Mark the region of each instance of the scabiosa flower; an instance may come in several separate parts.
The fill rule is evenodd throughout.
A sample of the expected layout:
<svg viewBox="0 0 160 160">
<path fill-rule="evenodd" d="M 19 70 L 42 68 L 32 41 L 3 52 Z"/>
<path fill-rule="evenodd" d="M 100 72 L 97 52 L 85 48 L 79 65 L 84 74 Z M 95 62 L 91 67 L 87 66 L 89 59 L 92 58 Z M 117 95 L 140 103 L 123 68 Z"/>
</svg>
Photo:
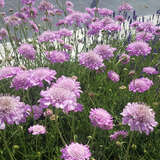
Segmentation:
<svg viewBox="0 0 160 160">
<path fill-rule="evenodd" d="M 35 55 L 36 53 L 35 49 L 34 49 L 32 44 L 25 43 L 21 44 L 22 45 L 18 48 L 18 52 L 28 59 L 33 60 L 35 59 Z"/>
<path fill-rule="evenodd" d="M 80 82 L 79 82 L 74 79 L 70 77 L 61 76 L 61 77 L 57 79 L 56 83 L 54 85 L 58 87 L 66 89 L 72 92 L 74 92 L 74 94 L 78 97 L 76 98 L 80 98 L 80 93 L 82 93 L 81 87 L 80 86 Z"/>
<path fill-rule="evenodd" d="M 143 68 L 143 72 L 147 73 L 148 74 L 158 74 L 158 72 L 155 68 L 148 66 L 150 67 L 145 67 Z"/>
<path fill-rule="evenodd" d="M 21 0 L 22 4 L 29 5 L 35 4 L 33 3 L 37 0 Z"/>
<path fill-rule="evenodd" d="M 46 128 L 43 126 L 38 124 L 36 125 L 31 126 L 28 128 L 28 132 L 31 133 L 33 134 L 31 135 L 35 135 L 44 134 L 46 133 Z"/>
<path fill-rule="evenodd" d="M 79 108 L 83 108 L 82 107 L 81 105 L 77 103 L 77 98 L 75 94 L 73 93 L 75 92 L 70 91 L 70 90 L 58 87 L 55 86 L 55 85 L 51 85 L 53 86 L 49 88 L 45 91 L 41 91 L 40 94 L 43 98 L 39 99 L 40 105 L 42 108 L 46 108 L 50 105 L 52 105 L 54 107 L 58 108 L 63 109 L 64 112 L 67 113 L 70 111 L 79 111 Z"/>
<path fill-rule="evenodd" d="M 123 4 L 119 6 L 118 10 L 121 11 L 129 11 L 133 9 L 133 8 L 130 4 L 126 3 L 123 3 Z"/>
<path fill-rule="evenodd" d="M 109 130 L 113 128 L 113 121 L 112 117 L 107 111 L 102 108 L 97 108 L 93 109 L 93 107 L 90 112 L 89 118 L 90 118 L 92 125 L 95 125 L 93 126 L 98 127 L 105 130 Z"/>
<path fill-rule="evenodd" d="M 9 25 L 14 26 L 21 24 L 22 21 L 21 18 L 20 18 L 14 14 L 9 16 L 4 17 L 4 19 L 5 23 Z"/>
<path fill-rule="evenodd" d="M 46 52 L 46 55 L 47 59 L 51 61 L 51 63 L 65 63 L 63 62 L 69 61 L 70 57 L 69 54 L 63 51 L 55 51 L 57 50 L 54 51 Z"/>
<path fill-rule="evenodd" d="M 73 8 L 74 6 L 72 2 L 70 1 L 66 1 L 65 5 L 66 5 L 67 8 Z"/>
<path fill-rule="evenodd" d="M 122 15 L 117 15 L 116 17 L 115 15 L 115 20 L 121 23 L 122 23 L 126 20 L 125 19 Z"/>
<path fill-rule="evenodd" d="M 21 12 L 25 13 L 28 18 L 36 18 L 38 14 L 38 12 L 37 8 L 33 7 L 26 6 L 22 8 L 21 7 Z"/>
<path fill-rule="evenodd" d="M 43 109 L 39 106 L 33 105 L 32 107 L 34 119 L 35 120 L 39 119 L 43 113 Z"/>
<path fill-rule="evenodd" d="M 1 28 L 0 31 L 0 40 L 2 40 L 7 37 L 8 33 L 6 29 L 5 28 Z"/>
<path fill-rule="evenodd" d="M 45 31 L 38 37 L 38 41 L 41 42 L 49 42 L 47 41 L 52 42 L 60 38 L 60 36 L 54 32 L 52 31 Z"/>
<path fill-rule="evenodd" d="M 129 63 L 130 59 L 130 56 L 124 53 L 119 56 L 119 60 L 122 64 L 126 64 Z"/>
<path fill-rule="evenodd" d="M 150 88 L 153 84 L 152 80 L 151 80 L 147 78 L 142 77 L 142 78 L 132 80 L 129 85 L 129 91 L 138 92 L 142 93 L 150 89 Z"/>
<path fill-rule="evenodd" d="M 40 11 L 44 11 L 53 10 L 54 8 L 53 4 L 46 0 L 42 0 L 39 5 L 38 8 Z"/>
<path fill-rule="evenodd" d="M 0 69 L 0 80 L 4 79 L 11 78 L 16 75 L 20 73 L 22 70 L 22 69 L 18 67 L 14 67 L 9 66 L 5 67 L 4 67 Z"/>
<path fill-rule="evenodd" d="M 98 70 L 103 67 L 104 67 L 104 65 L 102 57 L 94 52 L 95 51 L 90 51 L 88 52 L 79 54 L 78 57 L 78 58 L 80 65 L 84 66 L 92 70 Z"/>
<path fill-rule="evenodd" d="M 0 129 L 5 129 L 5 125 L 6 123 L 9 124 L 14 124 L 14 123 L 18 125 L 20 123 L 25 120 L 26 116 L 25 115 L 27 114 L 25 114 L 28 108 L 28 105 L 26 105 L 22 102 L 20 102 L 20 97 L 8 96 L 7 94 L 6 96 L 2 95 L 0 97 Z"/>
<path fill-rule="evenodd" d="M 121 135 L 121 137 L 126 138 L 128 136 L 128 132 L 126 131 L 120 130 L 122 131 L 117 131 L 110 135 L 110 139 L 113 140 L 117 140 Z"/>
<path fill-rule="evenodd" d="M 98 11 L 99 15 L 104 16 L 109 16 L 113 14 L 113 11 L 109 9 L 105 8 L 98 8 Z"/>
<path fill-rule="evenodd" d="M 56 33 L 60 35 L 60 38 L 64 36 L 64 37 L 68 37 L 72 36 L 72 31 L 69 30 L 65 28 L 63 28 L 61 29 Z"/>
<path fill-rule="evenodd" d="M 65 160 L 89 160 L 91 156 L 91 153 L 88 146 L 86 145 L 81 144 L 72 142 L 70 145 L 66 145 L 65 148 L 61 149 L 62 154 L 61 158 Z"/>
<path fill-rule="evenodd" d="M 109 79 L 113 81 L 114 82 L 118 82 L 120 80 L 119 75 L 115 72 L 111 70 L 111 71 L 108 72 L 108 75 Z"/>
<path fill-rule="evenodd" d="M 38 27 L 34 21 L 30 20 L 29 23 L 34 31 L 36 32 L 40 32 L 39 31 Z"/>
<path fill-rule="evenodd" d="M 130 127 L 131 131 L 139 131 L 140 133 L 145 132 L 147 136 L 152 130 L 153 132 L 153 127 L 154 127 L 158 124 L 155 120 L 155 114 L 153 110 L 148 106 L 142 103 L 128 103 L 123 110 L 122 114 L 121 112 L 122 117 L 123 115 L 122 122 L 125 126 L 127 123 Z"/>
<path fill-rule="evenodd" d="M 153 40 L 154 37 L 152 33 L 146 32 L 139 32 L 141 33 L 137 33 L 136 36 L 136 40 L 139 41 L 147 41 L 145 42 L 152 40 Z"/>
<path fill-rule="evenodd" d="M 111 32 L 116 32 L 121 30 L 121 26 L 119 24 L 115 23 L 109 23 L 111 24 L 107 24 L 104 28 L 103 26 L 103 30 Z"/>
<path fill-rule="evenodd" d="M 113 52 L 116 51 L 116 48 L 109 47 L 111 46 L 109 45 L 97 45 L 95 49 L 94 50 L 95 53 L 101 56 L 102 56 L 103 59 L 108 60 L 112 58 L 113 56 L 114 58 L 114 56 Z"/>
<path fill-rule="evenodd" d="M 54 70 L 52 70 L 48 68 L 37 68 L 33 70 L 32 71 L 32 75 L 30 79 L 31 83 L 32 81 L 32 86 L 36 86 L 43 87 L 43 81 L 45 81 L 49 84 L 51 84 L 51 81 L 57 78 L 54 76 L 56 75 L 56 71 Z"/>
<path fill-rule="evenodd" d="M 151 47 L 149 47 L 148 43 L 141 41 L 137 41 L 130 43 L 126 49 L 129 53 L 130 56 L 135 56 L 133 55 L 137 56 L 140 56 L 141 55 L 145 56 L 151 53 Z"/>
<path fill-rule="evenodd" d="M 4 0 L 0 0 L 0 8 L 4 8 L 5 2 Z"/>
</svg>

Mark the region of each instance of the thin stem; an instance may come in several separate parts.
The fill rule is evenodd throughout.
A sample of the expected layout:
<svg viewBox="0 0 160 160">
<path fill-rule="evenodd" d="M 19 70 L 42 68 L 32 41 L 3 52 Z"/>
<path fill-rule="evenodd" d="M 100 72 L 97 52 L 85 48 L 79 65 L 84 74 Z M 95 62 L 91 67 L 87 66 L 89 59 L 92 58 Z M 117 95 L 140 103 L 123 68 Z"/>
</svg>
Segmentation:
<svg viewBox="0 0 160 160">
<path fill-rule="evenodd" d="M 74 142 L 76 141 L 74 135 L 75 137 L 75 117 L 73 112 L 72 119 L 72 124 L 71 128 L 73 136 Z"/>
</svg>

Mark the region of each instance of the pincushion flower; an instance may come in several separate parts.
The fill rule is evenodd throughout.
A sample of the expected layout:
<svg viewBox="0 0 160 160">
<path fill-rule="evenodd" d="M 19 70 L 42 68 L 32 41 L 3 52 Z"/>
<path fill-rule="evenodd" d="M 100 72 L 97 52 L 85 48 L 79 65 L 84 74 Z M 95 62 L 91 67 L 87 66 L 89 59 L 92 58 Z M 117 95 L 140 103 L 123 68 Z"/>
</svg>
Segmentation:
<svg viewBox="0 0 160 160">
<path fill-rule="evenodd" d="M 123 4 L 119 6 L 118 10 L 121 11 L 129 11 L 133 9 L 133 8 L 130 4 L 126 3 L 123 3 Z"/>
<path fill-rule="evenodd" d="M 120 55 L 119 58 L 119 62 L 123 63 L 121 64 L 125 64 L 129 63 L 130 59 L 130 56 L 124 53 Z"/>
<path fill-rule="evenodd" d="M 89 118 L 90 118 L 92 125 L 95 125 L 93 126 L 98 127 L 105 130 L 109 130 L 113 128 L 113 121 L 112 117 L 107 111 L 102 108 L 97 108 L 93 109 L 93 107 L 90 112 Z"/>
<path fill-rule="evenodd" d="M 0 80 L 4 79 L 11 78 L 20 73 L 22 70 L 20 67 L 16 67 L 9 66 L 5 67 L 4 67 L 0 69 Z"/>
<path fill-rule="evenodd" d="M 33 60 L 35 59 L 36 53 L 35 49 L 34 49 L 33 45 L 26 43 L 25 43 L 21 44 L 22 45 L 18 48 L 18 52 L 28 59 Z"/>
<path fill-rule="evenodd" d="M 53 4 L 51 3 L 47 0 L 42 0 L 39 5 L 38 8 L 40 11 L 44 11 L 44 12 L 49 10 L 53 10 L 54 8 Z"/>
<path fill-rule="evenodd" d="M 70 90 L 58 87 L 57 87 L 54 85 L 53 85 L 45 91 L 41 91 L 40 94 L 42 97 L 39 101 L 40 105 L 42 108 L 46 108 L 50 105 L 52 105 L 54 107 L 58 108 L 63 109 L 64 112 L 67 113 L 71 111 L 76 111 L 74 112 L 81 111 L 82 109 L 82 105 L 81 105 L 77 103 L 77 98 L 73 91 L 72 93 Z"/>
<path fill-rule="evenodd" d="M 143 68 L 143 72 L 147 73 L 148 74 L 158 74 L 159 73 L 155 68 L 148 66 L 150 67 L 145 67 Z"/>
<path fill-rule="evenodd" d="M 144 41 L 149 42 L 147 41 L 153 40 L 154 37 L 152 33 L 146 32 L 139 32 L 141 33 L 137 33 L 136 36 L 136 40 L 139 41 Z"/>
<path fill-rule="evenodd" d="M 109 47 L 111 46 L 109 45 L 98 45 L 94 48 L 94 52 L 101 56 L 102 56 L 103 59 L 108 60 L 112 58 L 113 56 L 114 58 L 114 56 L 113 52 L 116 51 L 116 48 Z"/>
<path fill-rule="evenodd" d="M 53 50 L 55 51 L 46 52 L 46 56 L 48 60 L 50 60 L 51 63 L 63 63 L 67 61 L 69 61 L 70 57 L 69 54 L 64 51 L 59 51 Z"/>
<path fill-rule="evenodd" d="M 66 1 L 65 4 L 67 8 L 73 8 L 74 6 L 74 4 L 70 1 Z"/>
<path fill-rule="evenodd" d="M 98 70 L 103 67 L 104 67 L 104 65 L 102 57 L 94 52 L 95 51 L 90 51 L 88 52 L 79 54 L 78 57 L 78 58 L 80 65 L 85 66 L 85 67 L 90 69 L 93 70 Z"/>
<path fill-rule="evenodd" d="M 33 134 L 31 135 L 35 135 L 44 134 L 46 133 L 46 128 L 44 126 L 37 124 L 38 125 L 34 125 L 28 128 L 28 132 L 31 133 Z"/>
<path fill-rule="evenodd" d="M 98 8 L 98 11 L 99 15 L 104 16 L 111 16 L 113 13 L 113 11 L 109 9 L 105 8 Z"/>
<path fill-rule="evenodd" d="M 126 50 L 127 50 L 130 56 L 141 56 L 139 55 L 145 56 L 151 53 L 151 47 L 149 47 L 148 43 L 141 41 L 137 41 L 130 43 L 127 48 Z"/>
<path fill-rule="evenodd" d="M 20 18 L 14 14 L 9 16 L 4 17 L 4 22 L 9 25 L 14 26 L 21 24 L 22 21 L 21 18 Z"/>
<path fill-rule="evenodd" d="M 33 3 L 37 0 L 21 0 L 22 4 L 28 5 L 35 4 Z"/>
<path fill-rule="evenodd" d="M 4 0 L 0 0 L 0 8 L 4 8 L 5 2 Z"/>
<path fill-rule="evenodd" d="M 62 154 L 61 158 L 65 160 L 89 160 L 91 156 L 91 153 L 88 146 L 86 145 L 81 144 L 72 142 L 70 145 L 66 145 L 65 148 L 61 149 Z"/>
<path fill-rule="evenodd" d="M 0 40 L 2 40 L 8 36 L 8 33 L 6 29 L 5 28 L 1 28 L 0 31 Z"/>
<path fill-rule="evenodd" d="M 128 136 L 128 132 L 127 131 L 119 130 L 121 131 L 117 131 L 110 135 L 110 139 L 112 140 L 116 140 L 120 137 L 123 137 L 124 138 Z"/>
<path fill-rule="evenodd" d="M 127 123 L 130 127 L 130 130 L 133 131 L 139 131 L 140 133 L 145 132 L 147 136 L 149 133 L 153 131 L 153 127 L 157 126 L 158 123 L 155 120 L 155 114 L 153 110 L 148 106 L 142 103 L 128 103 L 123 110 L 124 111 L 120 114 L 123 116 L 122 121 L 122 122 L 125 126 Z"/>
<path fill-rule="evenodd" d="M 58 78 L 55 84 L 54 85 L 58 87 L 66 89 L 72 92 L 74 92 L 74 94 L 78 97 L 76 98 L 80 98 L 80 93 L 82 93 L 81 87 L 80 86 L 80 82 L 79 82 L 74 79 L 70 77 L 67 77 L 63 76 L 59 78 Z"/>
<path fill-rule="evenodd" d="M 130 82 L 129 87 L 129 91 L 142 93 L 150 89 L 150 88 L 153 84 L 152 80 L 151 80 L 147 78 L 142 77 L 142 78 L 135 79 Z"/>
<path fill-rule="evenodd" d="M 0 95 L 0 129 L 5 129 L 6 124 L 17 124 L 17 125 L 25 121 L 26 117 L 26 113 L 28 109 L 29 106 L 24 104 L 23 102 L 20 102 L 20 97 L 16 97 L 7 95 Z"/>
<path fill-rule="evenodd" d="M 111 70 L 111 71 L 108 72 L 108 75 L 109 79 L 110 79 L 114 82 L 118 82 L 120 80 L 119 75 L 115 72 Z"/>
</svg>

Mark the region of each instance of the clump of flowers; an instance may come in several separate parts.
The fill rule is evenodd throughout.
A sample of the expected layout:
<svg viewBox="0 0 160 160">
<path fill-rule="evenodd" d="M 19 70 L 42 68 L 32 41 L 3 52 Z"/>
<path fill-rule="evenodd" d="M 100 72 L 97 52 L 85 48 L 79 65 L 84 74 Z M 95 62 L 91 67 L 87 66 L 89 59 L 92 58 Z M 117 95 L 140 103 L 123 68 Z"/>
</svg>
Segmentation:
<svg viewBox="0 0 160 160">
<path fill-rule="evenodd" d="M 154 37 L 152 33 L 146 32 L 139 32 L 141 33 L 137 33 L 136 36 L 136 40 L 139 41 L 144 41 L 149 42 L 147 41 L 153 40 Z"/>
<path fill-rule="evenodd" d="M 145 132 L 147 136 L 148 134 L 153 131 L 153 127 L 157 126 L 158 123 L 155 120 L 155 114 L 153 110 L 148 106 L 142 103 L 128 103 L 123 110 L 124 111 L 120 114 L 123 116 L 122 121 L 122 122 L 125 126 L 127 123 L 130 127 L 131 131 L 139 131 L 140 133 Z"/>
<path fill-rule="evenodd" d="M 114 56 L 113 52 L 116 51 L 116 48 L 109 47 L 111 46 L 109 45 L 97 45 L 94 50 L 94 52 L 101 56 L 102 56 L 103 59 L 108 60 L 112 58 L 113 56 L 114 58 Z"/>
<path fill-rule="evenodd" d="M 142 78 L 135 79 L 130 82 L 129 87 L 129 91 L 142 93 L 150 89 L 150 88 L 153 84 L 152 80 L 151 80 L 147 78 L 142 77 Z"/>
<path fill-rule="evenodd" d="M 149 47 L 148 43 L 141 41 L 137 41 L 130 43 L 127 48 L 126 50 L 128 51 L 130 56 L 141 56 L 139 55 L 145 56 L 151 53 L 151 47 Z"/>
<path fill-rule="evenodd" d="M 85 67 L 90 69 L 93 70 L 98 70 L 103 67 L 104 67 L 103 58 L 99 55 L 93 51 L 89 51 L 89 52 L 79 54 L 78 57 L 78 58 L 80 65 L 85 66 Z"/>
<path fill-rule="evenodd" d="M 61 149 L 62 154 L 61 158 L 65 160 L 89 160 L 91 156 L 91 153 L 88 146 L 86 145 L 81 144 L 72 142 L 70 145 L 66 145 L 65 148 Z"/>
<path fill-rule="evenodd" d="M 24 43 L 25 44 L 20 44 L 22 45 L 18 48 L 18 52 L 24 56 L 25 57 L 31 60 L 34 60 L 36 55 L 36 52 L 32 44 Z"/>
<path fill-rule="evenodd" d="M 69 54 L 64 51 L 59 51 L 53 50 L 55 51 L 46 52 L 46 55 L 47 59 L 51 61 L 51 63 L 63 63 L 67 61 L 69 61 L 70 57 Z"/>
<path fill-rule="evenodd" d="M 90 112 L 89 118 L 90 118 L 92 125 L 95 125 L 93 126 L 98 127 L 105 130 L 109 130 L 113 128 L 113 121 L 112 117 L 107 111 L 102 108 L 97 108 L 93 109 L 93 107 Z"/>
<path fill-rule="evenodd" d="M 118 82 L 120 80 L 119 75 L 115 72 L 111 70 L 111 71 L 108 72 L 108 75 L 109 79 L 110 79 L 114 82 Z"/>
<path fill-rule="evenodd" d="M 148 74 L 158 74 L 159 73 L 155 68 L 148 66 L 150 67 L 145 67 L 143 68 L 143 72 L 147 73 Z"/>
<path fill-rule="evenodd" d="M 8 67 L 4 67 L 0 69 L 0 80 L 4 79 L 11 78 L 20 73 L 22 70 L 20 67 L 16 67 L 6 66 Z"/>
<path fill-rule="evenodd" d="M 35 135 L 44 134 L 46 133 L 46 128 L 44 126 L 37 124 L 38 125 L 34 125 L 28 128 L 28 132 L 31 133 L 33 134 L 31 135 Z"/>
<path fill-rule="evenodd" d="M 28 109 L 29 105 L 26 105 L 22 102 L 20 102 L 20 97 L 16 97 L 7 95 L 1 95 L 0 98 L 0 129 L 5 129 L 6 124 L 17 124 L 17 125 L 25 121 L 27 113 L 26 115 L 26 113 Z"/>
<path fill-rule="evenodd" d="M 122 131 L 117 131 L 110 135 L 110 139 L 112 140 L 116 140 L 120 137 L 126 138 L 128 136 L 128 132 L 126 131 L 120 130 Z"/>
</svg>

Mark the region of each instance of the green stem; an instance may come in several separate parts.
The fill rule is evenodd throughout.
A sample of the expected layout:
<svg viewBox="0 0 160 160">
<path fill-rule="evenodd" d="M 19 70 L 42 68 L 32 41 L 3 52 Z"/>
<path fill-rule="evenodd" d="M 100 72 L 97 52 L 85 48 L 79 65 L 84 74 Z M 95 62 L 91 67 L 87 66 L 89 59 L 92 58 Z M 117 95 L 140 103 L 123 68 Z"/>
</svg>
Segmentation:
<svg viewBox="0 0 160 160">
<path fill-rule="evenodd" d="M 75 138 L 75 117 L 73 112 L 72 119 L 72 125 L 71 129 L 72 131 L 74 142 L 76 141 Z"/>
</svg>

